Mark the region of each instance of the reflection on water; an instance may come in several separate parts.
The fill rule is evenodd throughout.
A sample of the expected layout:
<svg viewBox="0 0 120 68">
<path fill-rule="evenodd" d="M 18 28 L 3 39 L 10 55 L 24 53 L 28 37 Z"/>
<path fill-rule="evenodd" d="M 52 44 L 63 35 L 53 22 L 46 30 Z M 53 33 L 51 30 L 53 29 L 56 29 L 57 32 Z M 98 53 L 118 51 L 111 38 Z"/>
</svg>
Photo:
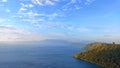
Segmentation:
<svg viewBox="0 0 120 68">
<path fill-rule="evenodd" d="M 63 45 L 64 44 L 57 46 L 58 45 L 51 46 L 53 45 L 46 45 L 44 46 L 43 44 L 39 44 L 35 45 L 33 44 L 31 45 L 7 45 L 3 46 L 5 45 L 0 45 L 0 68 L 100 68 L 100 67 L 93 64 L 91 64 L 87 62 L 75 59 L 73 57 L 74 54 L 81 51 L 81 44 L 80 46 L 76 46 L 68 45 L 67 44 Z"/>
</svg>

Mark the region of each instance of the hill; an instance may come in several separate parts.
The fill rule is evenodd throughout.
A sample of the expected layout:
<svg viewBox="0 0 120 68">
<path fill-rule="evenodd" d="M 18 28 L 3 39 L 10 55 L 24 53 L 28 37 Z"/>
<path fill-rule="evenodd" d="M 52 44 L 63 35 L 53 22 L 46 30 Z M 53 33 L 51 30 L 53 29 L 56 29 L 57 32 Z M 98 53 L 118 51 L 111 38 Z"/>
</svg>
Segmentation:
<svg viewBox="0 0 120 68">
<path fill-rule="evenodd" d="M 87 61 L 91 63 L 93 63 L 101 66 L 105 68 L 120 68 L 120 44 L 114 44 L 116 43 L 111 44 L 103 43 L 93 43 L 91 44 L 90 44 L 85 47 L 86 51 L 87 52 L 78 53 L 80 54 L 75 54 L 74 57 L 75 58 Z"/>
</svg>

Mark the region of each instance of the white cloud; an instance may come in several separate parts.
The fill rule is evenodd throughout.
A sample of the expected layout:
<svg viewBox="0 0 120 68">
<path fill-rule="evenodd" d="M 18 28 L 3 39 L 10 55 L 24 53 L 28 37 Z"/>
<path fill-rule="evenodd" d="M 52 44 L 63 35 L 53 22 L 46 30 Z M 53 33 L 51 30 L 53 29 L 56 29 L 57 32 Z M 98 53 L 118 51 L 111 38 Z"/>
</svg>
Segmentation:
<svg viewBox="0 0 120 68">
<path fill-rule="evenodd" d="M 29 9 L 29 8 L 33 8 L 35 6 L 32 4 L 28 4 L 20 3 L 21 6 L 18 12 L 23 12 Z"/>
<path fill-rule="evenodd" d="M 24 1 L 26 1 L 28 2 L 29 0 L 23 0 L 23 1 L 21 0 L 22 2 L 20 3 L 21 7 L 19 10 L 18 14 L 19 13 L 18 17 L 19 15 L 20 17 L 19 18 L 23 17 L 23 18 L 27 19 L 25 18 L 30 19 L 31 19 L 33 23 L 33 18 L 35 21 L 37 16 L 38 16 L 42 18 L 45 18 L 47 22 L 48 21 L 50 21 L 48 20 L 52 21 L 56 18 L 61 16 L 64 15 L 64 11 L 70 10 L 68 11 L 74 10 L 78 10 L 82 8 L 81 3 L 84 3 L 82 2 L 83 0 L 67 0 L 69 1 L 61 0 L 31 0 L 29 1 L 33 2 L 29 4 L 24 3 Z M 54 4 L 59 3 L 60 5 L 60 1 L 62 2 L 66 2 L 68 3 L 64 3 L 66 4 L 61 7 L 59 7 L 61 8 L 56 11 L 50 14 L 39 13 L 35 13 L 38 12 L 31 9 L 32 8 L 37 5 L 43 6 L 50 5 L 56 5 Z M 85 0 L 86 2 L 90 2 L 93 0 Z"/>
<path fill-rule="evenodd" d="M 23 3 L 20 3 L 21 7 L 27 7 L 29 6 Z"/>
<path fill-rule="evenodd" d="M 71 3 L 76 3 L 76 0 L 71 0 Z"/>
<path fill-rule="evenodd" d="M 5 20 L 1 18 L 0 19 L 0 23 L 3 23 Z"/>
<path fill-rule="evenodd" d="M 89 5 L 95 1 L 96 0 L 86 0 L 85 4 L 88 5 Z"/>
<path fill-rule="evenodd" d="M 45 15 L 44 14 L 40 14 L 36 12 L 30 11 L 26 11 L 24 10 L 23 12 L 23 9 L 20 9 L 16 15 L 12 16 L 12 17 L 16 18 L 21 19 L 21 22 L 26 22 L 34 25 L 35 24 L 36 25 L 38 23 L 46 21 L 44 19 Z M 21 11 L 20 12 L 20 10 L 21 10 Z M 24 11 L 25 11 L 25 12 L 24 13 Z"/>
<path fill-rule="evenodd" d="M 28 10 L 25 8 L 21 7 L 19 10 L 19 12 L 22 12 Z"/>
<path fill-rule="evenodd" d="M 7 2 L 9 0 L 2 0 L 2 2 Z"/>
<path fill-rule="evenodd" d="M 34 6 L 34 5 L 30 3 L 31 4 L 28 4 L 20 3 L 21 7 L 28 8 L 33 8 Z"/>
<path fill-rule="evenodd" d="M 18 13 L 15 15 L 14 16 L 11 16 L 15 18 L 16 17 L 16 18 L 20 18 L 21 19 L 21 21 L 28 22 L 28 23 L 35 24 L 36 25 L 36 23 L 43 23 L 44 22 L 45 23 L 45 20 L 47 22 L 47 21 L 51 21 L 54 20 L 54 18 L 58 17 L 58 16 L 61 16 L 58 13 L 51 13 L 51 14 L 42 14 L 42 13 L 41 14 L 34 11 L 33 11 L 30 10 L 30 11 L 29 10 L 28 11 L 25 11 L 27 9 L 21 8 L 19 9 Z M 24 11 L 25 11 L 25 12 Z"/>
<path fill-rule="evenodd" d="M 58 0 L 31 0 L 32 3 L 38 5 L 43 6 L 50 5 L 54 5 L 58 2 L 60 1 Z"/>
<path fill-rule="evenodd" d="M 21 9 L 23 11 L 24 9 L 24 11 L 28 9 L 20 8 L 17 14 L 17 16 L 23 16 L 24 18 L 22 19 L 26 18 L 31 19 L 32 18 L 36 18 L 34 17 L 39 16 L 39 14 L 35 12 L 31 11 L 25 12 L 20 12 Z"/>
<path fill-rule="evenodd" d="M 31 0 L 33 4 L 34 4 L 38 5 L 43 6 L 43 2 L 42 4 L 41 0 Z"/>
<path fill-rule="evenodd" d="M 66 2 L 65 0 L 31 0 L 31 1 L 33 4 L 40 5 L 40 6 L 45 6 L 45 5 L 55 5 L 55 4 L 58 4 L 59 2 Z M 87 5 L 90 4 L 96 0 L 68 0 L 67 3 L 64 5 L 64 7 L 66 6 L 66 7 L 70 7 L 70 5 L 74 7 L 76 5 L 81 7 L 82 4 L 81 3 L 83 3 L 85 1 L 85 3 Z M 77 9 L 79 8 L 77 7 Z M 62 8 L 65 9 L 65 8 Z M 66 8 L 67 9 L 67 8 Z M 70 9 L 70 8 L 69 9 Z"/>
<path fill-rule="evenodd" d="M 69 30 L 75 30 L 72 28 L 76 28 L 71 25 L 58 22 L 46 22 L 48 23 L 38 24 L 40 23 L 34 25 L 37 26 L 39 28 L 49 28 L 47 29 L 52 28 L 58 29 L 56 28 Z"/>
<path fill-rule="evenodd" d="M 35 6 L 33 4 L 29 4 L 29 7 L 32 8 Z"/>
<path fill-rule="evenodd" d="M 31 23 L 31 24 L 35 25 L 39 23 L 40 22 L 44 22 L 44 19 L 40 18 L 42 19 L 38 18 L 40 19 L 23 19 L 22 21 Z"/>
<path fill-rule="evenodd" d="M 57 13 L 53 13 L 48 15 L 46 14 L 43 15 L 49 19 L 49 20 L 53 20 L 58 17 L 61 16 Z"/>
<path fill-rule="evenodd" d="M 54 5 L 55 3 L 49 0 L 46 0 L 46 5 Z"/>
<path fill-rule="evenodd" d="M 37 41 L 44 40 L 45 37 L 44 36 L 29 30 L 21 29 L 22 28 L 17 28 L 11 25 L 8 25 L 4 26 L 0 26 L 0 41 Z"/>
<path fill-rule="evenodd" d="M 81 6 L 75 5 L 75 9 L 78 10 L 82 8 Z"/>
<path fill-rule="evenodd" d="M 69 2 L 65 4 L 62 8 L 63 11 L 71 10 L 75 9 L 73 10 L 78 10 L 82 7 L 81 4 L 81 0 L 69 0 L 71 1 L 67 1 Z"/>
<path fill-rule="evenodd" d="M 78 28 L 76 30 L 83 33 L 84 32 L 91 32 L 92 30 L 88 28 L 82 27 Z"/>
<path fill-rule="evenodd" d="M 64 39 L 69 37 L 67 33 L 57 32 L 50 32 L 50 33 L 45 35 L 41 34 L 28 30 L 22 28 L 21 30 L 21 28 L 17 28 L 12 25 L 7 25 L 5 26 L 0 26 L 0 42 L 4 42 L 2 41 L 6 42 L 6 41 L 10 42 L 14 42 L 23 41 L 23 42 L 28 41 L 39 41 L 47 39 L 61 39 L 59 38 Z"/>
<path fill-rule="evenodd" d="M 69 1 L 61 0 L 29 0 L 33 3 L 27 4 L 24 2 L 20 3 L 21 7 L 16 15 L 17 16 L 13 16 L 16 17 L 20 18 L 22 22 L 24 22 L 22 21 L 35 25 L 33 26 L 42 27 L 44 24 L 44 26 L 47 25 L 47 27 L 54 27 L 54 28 L 56 27 L 61 28 L 65 28 L 70 30 L 75 29 L 78 31 L 83 32 L 88 31 L 90 31 L 84 28 L 79 28 L 75 27 L 60 23 L 59 24 L 57 23 L 58 24 L 54 23 L 56 24 L 52 23 L 48 24 L 48 22 L 53 22 L 55 18 L 62 17 L 61 15 L 65 13 L 64 12 L 58 9 L 58 11 L 56 11 L 50 14 L 40 13 L 39 12 L 34 10 L 35 9 L 31 9 L 33 8 L 37 5 L 43 6 L 50 5 L 54 5 L 59 2 L 61 1 L 68 2 L 63 6 L 59 8 L 62 8 L 64 10 L 78 10 L 82 8 L 81 5 L 81 3 L 83 3 L 83 0 L 67 0 Z M 91 0 L 84 0 L 84 1 L 91 2 Z M 41 26 L 41 23 L 45 23 L 43 24 Z M 23 0 L 26 1 L 30 1 L 28 0 Z"/>
<path fill-rule="evenodd" d="M 8 13 L 12 10 L 9 9 L 4 10 Z"/>
</svg>

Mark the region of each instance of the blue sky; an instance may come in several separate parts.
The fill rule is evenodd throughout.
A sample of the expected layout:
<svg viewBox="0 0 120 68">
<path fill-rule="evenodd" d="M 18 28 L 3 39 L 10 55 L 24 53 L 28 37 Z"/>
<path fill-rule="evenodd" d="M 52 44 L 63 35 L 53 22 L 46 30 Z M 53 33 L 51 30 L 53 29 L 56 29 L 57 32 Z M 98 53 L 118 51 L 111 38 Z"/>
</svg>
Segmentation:
<svg viewBox="0 0 120 68">
<path fill-rule="evenodd" d="M 120 21 L 120 0 L 0 0 L 0 41 L 38 41 L 48 39 L 58 39 L 77 40 L 87 40 L 106 41 L 116 41 L 120 40 L 120 27 L 119 29 Z"/>
</svg>

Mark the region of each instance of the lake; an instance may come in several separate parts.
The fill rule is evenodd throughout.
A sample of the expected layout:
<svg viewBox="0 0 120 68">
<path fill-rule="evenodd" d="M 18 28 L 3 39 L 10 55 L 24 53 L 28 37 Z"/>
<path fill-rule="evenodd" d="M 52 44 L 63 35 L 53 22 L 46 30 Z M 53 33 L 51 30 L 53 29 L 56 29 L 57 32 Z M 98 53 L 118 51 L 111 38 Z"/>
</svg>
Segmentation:
<svg viewBox="0 0 120 68">
<path fill-rule="evenodd" d="M 5 44 L 0 44 L 0 68 L 102 68 L 98 66 L 81 60 L 75 59 L 74 60 L 73 55 L 82 51 L 83 44 L 76 45 L 64 44 L 58 44 L 60 45 L 54 44 L 48 44 L 50 45 L 46 44 L 17 44 L 11 45 L 13 44 L 7 45 L 9 44 L 3 45 Z"/>
</svg>

